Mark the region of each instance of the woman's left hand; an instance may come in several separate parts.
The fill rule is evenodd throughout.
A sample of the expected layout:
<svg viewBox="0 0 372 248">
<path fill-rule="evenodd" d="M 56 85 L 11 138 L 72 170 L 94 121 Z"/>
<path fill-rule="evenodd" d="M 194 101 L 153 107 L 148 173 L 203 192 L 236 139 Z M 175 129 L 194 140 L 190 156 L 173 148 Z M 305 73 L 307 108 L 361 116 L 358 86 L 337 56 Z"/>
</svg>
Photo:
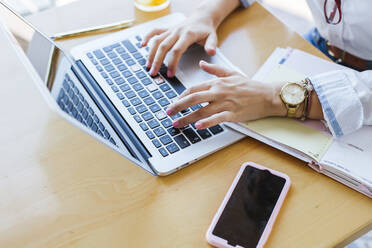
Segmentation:
<svg viewBox="0 0 372 248">
<path fill-rule="evenodd" d="M 188 89 L 180 96 L 178 100 L 170 105 L 167 110 L 167 114 L 171 116 L 176 114 L 181 111 L 195 105 L 203 103 L 209 103 L 208 105 L 178 119 L 174 120 L 173 127 L 180 128 L 186 126 L 191 123 L 195 123 L 196 129 L 203 129 L 211 127 L 223 122 L 243 122 L 262 118 L 270 116 L 286 116 L 286 108 L 282 102 L 279 94 L 283 83 L 273 84 L 267 84 L 255 81 L 243 76 L 237 72 L 229 70 L 220 66 L 201 61 L 200 66 L 203 70 L 219 77 Z"/>
</svg>

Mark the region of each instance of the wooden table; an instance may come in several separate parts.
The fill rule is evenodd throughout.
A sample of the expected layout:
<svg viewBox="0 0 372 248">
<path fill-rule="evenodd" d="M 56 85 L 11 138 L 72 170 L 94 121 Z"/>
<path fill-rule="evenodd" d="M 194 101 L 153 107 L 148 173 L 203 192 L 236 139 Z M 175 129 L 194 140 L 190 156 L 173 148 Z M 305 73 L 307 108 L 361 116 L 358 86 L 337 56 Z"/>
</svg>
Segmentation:
<svg viewBox="0 0 372 248">
<path fill-rule="evenodd" d="M 0 88 L 1 137 L 0 150 L 1 157 L 0 178 L 0 247 L 90 247 L 209 247 L 205 240 L 205 233 L 232 180 L 243 162 L 253 161 L 288 174 L 293 183 L 266 247 L 334 247 L 350 237 L 367 229 L 372 223 L 372 201 L 365 196 L 335 181 L 312 170 L 303 162 L 250 138 L 245 139 L 208 157 L 193 165 L 165 178 L 152 177 L 117 154 L 63 120 L 49 110 L 21 64 L 13 55 L 3 36 L 1 38 L 0 73 L 2 77 Z M 224 54 L 249 75 L 253 74 L 277 46 L 298 48 L 324 58 L 319 52 L 256 3 L 250 9 L 237 11 L 224 22 L 218 31 L 220 46 Z M 153 14 L 134 11 L 130 0 L 107 0 L 104 5 L 100 0 L 86 0 L 84 14 L 75 16 L 82 9 L 75 9 L 80 2 L 57 9 L 46 11 L 30 19 L 47 33 L 63 31 L 90 22 L 85 18 L 91 18 L 92 23 L 110 19 L 124 19 L 133 14 L 141 22 L 175 11 L 190 13 L 198 0 L 174 0 L 170 9 Z M 79 40 L 65 43 L 67 45 L 83 41 Z M 100 9 L 95 9 L 94 4 L 100 3 Z M 89 15 L 96 12 L 104 14 Z"/>
</svg>

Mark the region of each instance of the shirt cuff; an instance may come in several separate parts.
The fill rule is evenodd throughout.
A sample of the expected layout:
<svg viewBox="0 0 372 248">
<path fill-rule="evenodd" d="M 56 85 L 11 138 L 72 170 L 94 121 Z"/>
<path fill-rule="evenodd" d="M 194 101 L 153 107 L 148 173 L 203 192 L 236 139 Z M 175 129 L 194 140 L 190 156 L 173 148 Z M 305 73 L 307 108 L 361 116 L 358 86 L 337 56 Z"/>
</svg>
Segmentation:
<svg viewBox="0 0 372 248">
<path fill-rule="evenodd" d="M 351 133 L 355 131 L 363 126 L 363 107 L 358 95 L 353 86 L 353 83 L 346 70 L 344 71 L 334 71 L 314 76 L 309 78 L 311 81 L 322 106 L 324 117 L 334 137 L 339 137 Z"/>
<path fill-rule="evenodd" d="M 241 4 L 244 8 L 248 8 L 251 4 L 254 4 L 252 3 L 256 0 L 240 0 Z"/>
</svg>

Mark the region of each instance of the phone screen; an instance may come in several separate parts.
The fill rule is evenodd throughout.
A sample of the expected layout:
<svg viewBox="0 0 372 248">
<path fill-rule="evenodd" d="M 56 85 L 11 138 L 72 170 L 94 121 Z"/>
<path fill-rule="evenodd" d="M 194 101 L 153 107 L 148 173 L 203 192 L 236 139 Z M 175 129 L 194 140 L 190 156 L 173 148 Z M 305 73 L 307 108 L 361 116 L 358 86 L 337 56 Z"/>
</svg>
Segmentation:
<svg viewBox="0 0 372 248">
<path fill-rule="evenodd" d="M 256 247 L 264 230 L 286 182 L 284 178 L 274 175 L 267 170 L 261 170 L 248 165 L 243 172 L 213 231 L 214 235 L 227 240 L 228 244 L 232 246 L 238 245 L 247 248 Z"/>
</svg>

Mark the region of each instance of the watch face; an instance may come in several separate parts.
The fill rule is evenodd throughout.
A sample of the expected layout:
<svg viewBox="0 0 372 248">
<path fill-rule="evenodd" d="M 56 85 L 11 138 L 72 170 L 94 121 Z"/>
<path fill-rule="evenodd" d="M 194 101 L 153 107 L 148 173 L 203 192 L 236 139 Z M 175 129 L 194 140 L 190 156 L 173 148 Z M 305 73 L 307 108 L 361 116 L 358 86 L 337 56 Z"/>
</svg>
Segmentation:
<svg viewBox="0 0 372 248">
<path fill-rule="evenodd" d="M 290 83 L 285 86 L 282 91 L 282 97 L 288 104 L 292 104 L 294 105 L 302 103 L 305 97 L 305 89 L 301 86 L 298 84 L 294 83 Z"/>
</svg>

